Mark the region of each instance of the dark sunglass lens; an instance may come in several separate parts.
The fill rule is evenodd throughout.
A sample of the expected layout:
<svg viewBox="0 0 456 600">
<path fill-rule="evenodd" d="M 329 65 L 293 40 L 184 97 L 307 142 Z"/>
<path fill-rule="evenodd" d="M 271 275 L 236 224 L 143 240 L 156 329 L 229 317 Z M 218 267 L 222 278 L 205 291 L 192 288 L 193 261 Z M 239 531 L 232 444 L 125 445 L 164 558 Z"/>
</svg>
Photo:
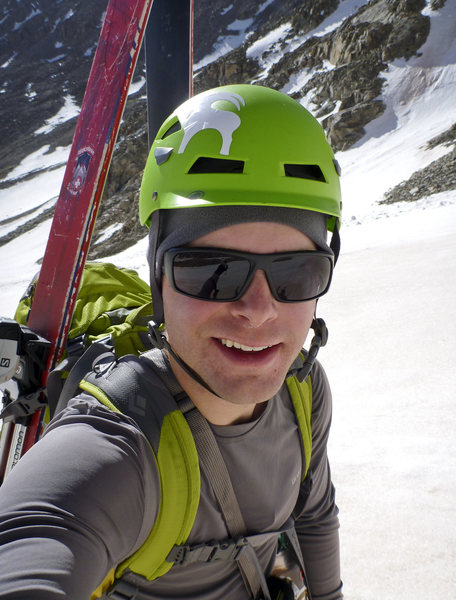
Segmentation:
<svg viewBox="0 0 456 600">
<path fill-rule="evenodd" d="M 272 262 L 270 269 L 274 287 L 278 298 L 284 301 L 303 301 L 318 297 L 325 292 L 329 283 L 331 275 L 331 263 L 329 257 L 310 253 L 301 255 L 293 255 L 279 258 Z"/>
<path fill-rule="evenodd" d="M 224 301 L 228 301 L 237 297 L 249 274 L 249 261 L 240 258 L 210 253 L 201 253 L 183 252 L 175 255 L 173 263 L 174 282 L 177 289 L 185 294 L 202 299 Z"/>
</svg>

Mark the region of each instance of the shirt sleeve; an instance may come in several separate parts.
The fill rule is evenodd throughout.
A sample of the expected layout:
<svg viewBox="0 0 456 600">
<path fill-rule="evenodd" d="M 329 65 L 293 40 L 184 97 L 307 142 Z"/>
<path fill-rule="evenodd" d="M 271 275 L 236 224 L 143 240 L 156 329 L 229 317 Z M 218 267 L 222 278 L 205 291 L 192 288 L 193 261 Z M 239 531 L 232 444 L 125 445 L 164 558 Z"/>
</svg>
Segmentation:
<svg viewBox="0 0 456 600">
<path fill-rule="evenodd" d="M 49 426 L 44 436 L 17 464 L 0 489 L 0 597 L 12 600 L 78 600 L 89 597 L 113 567 L 132 553 L 144 542 L 158 511 L 159 493 L 151 494 L 151 490 L 159 491 L 159 481 L 153 453 L 144 436 L 129 418 L 108 410 L 91 397 L 84 395 L 72 400 L 69 405 Z"/>
<path fill-rule="evenodd" d="M 332 400 L 328 381 L 323 369 L 319 363 L 316 362 L 311 374 L 313 398 L 312 409 L 312 454 L 309 468 L 310 478 L 303 483 L 302 495 L 307 498 L 296 523 L 296 529 L 305 564 L 307 580 L 313 600 L 339 600 L 343 598 L 340 574 L 339 528 L 338 511 L 335 501 L 335 490 L 331 480 L 331 475 L 327 452 L 327 444 L 331 422 Z"/>
</svg>

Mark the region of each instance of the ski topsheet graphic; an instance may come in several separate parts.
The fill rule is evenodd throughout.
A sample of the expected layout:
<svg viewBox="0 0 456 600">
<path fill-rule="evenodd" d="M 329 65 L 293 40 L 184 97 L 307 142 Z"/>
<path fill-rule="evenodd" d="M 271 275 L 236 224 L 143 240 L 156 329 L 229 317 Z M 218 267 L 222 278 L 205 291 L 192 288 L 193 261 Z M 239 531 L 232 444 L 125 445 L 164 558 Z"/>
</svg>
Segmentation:
<svg viewBox="0 0 456 600">
<path fill-rule="evenodd" d="M 82 104 L 66 169 L 28 321 L 29 329 L 51 342 L 46 366 L 42 373 L 42 386 L 46 381 L 47 375 L 61 355 L 66 339 L 96 216 L 130 84 L 153 0 L 109 0 L 104 21 Z M 21 424 L 6 423 L 2 429 L 0 465 L 4 477 L 24 452 L 28 450 L 39 434 L 42 410 L 38 409 Z"/>
</svg>

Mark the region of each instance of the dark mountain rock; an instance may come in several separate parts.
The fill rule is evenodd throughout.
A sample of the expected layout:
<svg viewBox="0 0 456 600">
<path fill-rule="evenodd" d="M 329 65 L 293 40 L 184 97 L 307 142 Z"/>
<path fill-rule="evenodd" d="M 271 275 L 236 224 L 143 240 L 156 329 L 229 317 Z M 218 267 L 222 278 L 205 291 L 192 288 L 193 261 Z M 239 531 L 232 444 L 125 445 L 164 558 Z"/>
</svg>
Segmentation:
<svg viewBox="0 0 456 600">
<path fill-rule="evenodd" d="M 33 133 L 64 106 L 64 96 L 72 96 L 78 105 L 82 99 L 101 26 L 102 15 L 106 5 L 105 0 L 93 0 L 89 3 L 78 0 L 57 0 L 51 3 L 35 0 L 28 2 L 18 2 L 14 0 L 3 0 L 2 41 L 0 48 L 0 64 L 10 63 L 2 68 L 2 93 L 0 97 L 0 111 L 2 115 L 0 130 L 0 178 L 4 176 L 26 156 L 46 144 L 57 145 L 66 145 L 71 142 L 74 123 L 66 124 L 61 131 L 54 131 L 50 135 Z"/>
<path fill-rule="evenodd" d="M 424 7 L 424 0 L 413 0 L 395 3 L 391 0 L 373 0 L 363 7 L 352 18 L 345 20 L 339 28 L 323 37 L 309 39 L 292 52 L 285 54 L 283 58 L 270 72 L 267 84 L 272 85 L 276 76 L 281 83 L 289 79 L 290 73 L 320 69 L 301 89 L 294 92 L 296 99 L 306 97 L 312 101 L 317 117 L 321 119 L 331 143 L 336 150 L 345 150 L 363 137 L 365 125 L 383 112 L 384 108 L 379 98 L 383 82 L 381 72 L 387 69 L 386 62 L 401 57 L 409 58 L 417 52 L 426 39 L 429 32 L 429 18 L 422 15 L 421 11 Z"/>
<path fill-rule="evenodd" d="M 455 189 L 456 185 L 456 123 L 445 132 L 429 141 L 427 145 L 428 149 L 434 148 L 441 145 L 449 147 L 453 146 L 453 150 L 431 163 L 424 168 L 417 171 L 406 181 L 402 182 L 386 192 L 382 204 L 391 204 L 403 201 L 415 201 L 430 195 Z"/>
<path fill-rule="evenodd" d="M 245 47 L 240 47 L 230 52 L 220 60 L 211 63 L 201 71 L 195 78 L 194 87 L 196 93 L 216 86 L 250 82 L 257 74 L 258 68 L 257 62 L 247 57 Z"/>
</svg>

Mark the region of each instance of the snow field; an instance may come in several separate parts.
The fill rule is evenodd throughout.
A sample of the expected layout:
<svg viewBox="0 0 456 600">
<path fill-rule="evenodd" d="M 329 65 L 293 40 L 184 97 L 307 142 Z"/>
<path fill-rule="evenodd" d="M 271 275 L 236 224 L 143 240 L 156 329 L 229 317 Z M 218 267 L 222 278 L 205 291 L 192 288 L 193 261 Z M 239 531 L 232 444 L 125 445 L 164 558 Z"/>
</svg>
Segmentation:
<svg viewBox="0 0 456 600">
<path fill-rule="evenodd" d="M 327 322 L 330 333 L 328 346 L 320 351 L 320 359 L 328 374 L 333 392 L 334 412 L 329 451 L 341 522 L 342 572 L 347 600 L 419 600 L 452 598 L 456 589 L 456 542 L 454 529 L 456 488 L 456 453 L 454 391 L 456 387 L 456 373 L 453 362 L 456 333 L 454 297 L 456 286 L 452 273 L 456 273 L 456 207 L 452 205 L 435 211 L 430 220 L 424 210 L 416 226 L 422 237 L 408 240 L 406 234 L 393 241 L 387 237 L 375 246 L 343 254 L 336 269 L 332 291 L 320 303 L 318 312 Z M 378 237 L 385 224 L 371 223 Z M 403 222 L 405 234 L 410 215 L 395 218 Z M 434 219 L 446 224 L 441 235 Z"/>
</svg>

